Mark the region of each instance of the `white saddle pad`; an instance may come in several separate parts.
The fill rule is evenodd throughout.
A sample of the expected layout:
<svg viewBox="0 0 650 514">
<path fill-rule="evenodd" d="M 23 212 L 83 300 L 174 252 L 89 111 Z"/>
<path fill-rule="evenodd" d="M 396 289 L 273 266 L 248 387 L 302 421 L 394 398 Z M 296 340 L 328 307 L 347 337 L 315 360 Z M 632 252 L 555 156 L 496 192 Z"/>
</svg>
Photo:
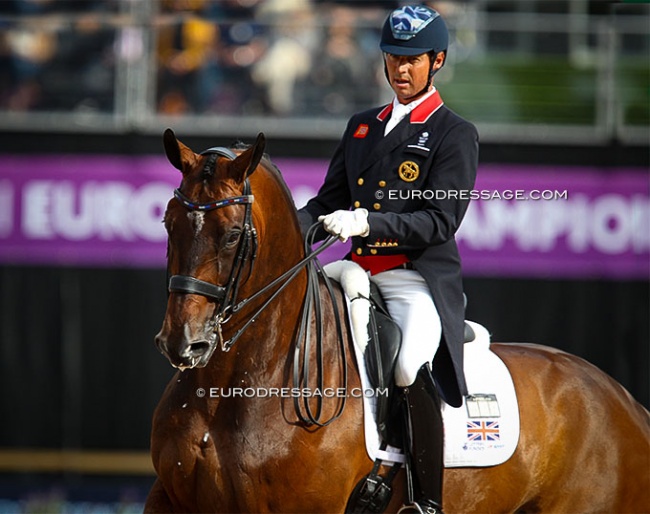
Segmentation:
<svg viewBox="0 0 650 514">
<path fill-rule="evenodd" d="M 475 333 L 475 340 L 464 345 L 464 369 L 469 394 L 458 409 L 443 403 L 442 408 L 445 438 L 444 457 L 445 467 L 483 467 L 501 464 L 510 458 L 515 451 L 519 438 L 520 422 L 516 394 L 510 373 L 501 359 L 490 350 L 490 335 L 482 325 L 468 321 Z M 351 302 L 349 298 L 355 298 L 360 294 L 367 298 L 369 293 L 368 277 L 358 265 L 349 261 L 336 261 L 325 266 L 326 273 L 341 282 L 347 301 L 347 308 L 358 366 L 364 391 L 371 389 L 363 356 L 367 338 L 368 302 L 364 301 Z M 366 448 L 371 460 L 380 459 L 387 462 L 405 462 L 401 449 L 388 446 L 385 450 L 380 450 L 381 442 L 375 419 L 376 399 L 373 395 L 364 395 L 364 424 Z"/>
<path fill-rule="evenodd" d="M 511 377 L 504 363 L 489 348 L 489 336 L 485 327 L 469 321 L 477 336 L 474 342 L 466 343 L 464 368 L 469 394 L 460 408 L 454 408 L 443 402 L 442 410 L 445 435 L 444 462 L 446 467 L 482 467 L 500 464 L 509 459 L 515 451 L 519 436 L 519 417 L 516 395 Z M 389 462 L 404 462 L 404 456 L 401 449 L 389 446 L 384 450 L 380 449 L 381 441 L 375 420 L 376 398 L 367 394 L 364 398 L 364 424 L 366 447 L 369 456 L 372 460 L 379 459 Z M 364 390 L 370 387 L 361 350 L 354 345 Z"/>
</svg>

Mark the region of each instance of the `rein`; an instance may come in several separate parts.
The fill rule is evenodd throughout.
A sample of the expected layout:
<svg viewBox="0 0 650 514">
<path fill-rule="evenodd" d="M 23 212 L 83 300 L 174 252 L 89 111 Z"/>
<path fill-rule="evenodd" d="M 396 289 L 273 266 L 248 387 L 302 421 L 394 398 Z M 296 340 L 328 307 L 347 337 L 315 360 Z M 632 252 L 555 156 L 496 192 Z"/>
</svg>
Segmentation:
<svg viewBox="0 0 650 514">
<path fill-rule="evenodd" d="M 302 405 L 299 397 L 294 397 L 294 407 L 300 420 L 309 425 L 326 426 L 341 416 L 346 404 L 346 395 L 340 401 L 337 411 L 327 420 L 321 422 L 324 383 L 323 346 L 324 341 L 322 303 L 319 286 L 320 278 L 324 282 L 332 304 L 343 373 L 343 386 L 347 396 L 348 375 L 347 368 L 347 352 L 343 335 L 342 323 L 331 281 L 316 258 L 339 239 L 330 235 L 317 250 L 312 251 L 316 233 L 321 224 L 317 223 L 310 227 L 305 238 L 305 257 L 288 270 L 248 297 L 237 302 L 237 297 L 244 267 L 247 259 L 250 263 L 247 281 L 251 274 L 257 253 L 258 239 L 252 220 L 252 205 L 255 196 L 251 193 L 249 180 L 245 179 L 243 195 L 206 203 L 195 203 L 178 189 L 174 191 L 175 198 L 188 210 L 205 212 L 232 205 L 245 205 L 244 226 L 228 282 L 225 286 L 216 285 L 187 275 L 172 275 L 169 280 L 169 291 L 201 295 L 216 301 L 220 305 L 209 325 L 212 330 L 212 344 L 219 343 L 223 352 L 228 352 L 249 326 L 298 275 L 303 269 L 307 267 L 307 287 L 293 359 L 293 387 L 302 391 L 308 389 L 312 372 L 310 368 L 310 358 L 314 350 L 316 355 L 316 378 L 319 395 L 315 395 L 316 401 L 315 413 L 310 404 L 309 396 L 302 397 Z M 269 292 L 279 286 L 229 340 L 223 340 L 222 327 L 232 316 L 250 302 Z M 204 168 L 213 167 L 218 155 L 233 159 L 237 156 L 227 148 L 215 147 L 200 153 L 211 156 Z M 311 320 L 313 315 L 318 329 L 316 333 L 315 348 L 312 348 Z"/>
<path fill-rule="evenodd" d="M 340 402 L 337 411 L 327 421 L 321 421 L 323 398 L 316 395 L 316 413 L 312 411 L 308 396 L 302 396 L 302 405 L 299 398 L 294 396 L 294 408 L 300 420 L 308 425 L 312 424 L 323 427 L 328 425 L 340 417 L 345 409 L 348 386 L 347 353 L 342 327 L 342 323 L 331 280 L 323 270 L 322 266 L 318 260 L 312 260 L 307 270 L 308 276 L 307 289 L 303 306 L 299 333 L 294 350 L 293 373 L 293 389 L 309 389 L 310 377 L 310 357 L 312 353 L 311 325 L 312 313 L 315 317 L 315 325 L 317 329 L 315 345 L 317 390 L 322 394 L 324 389 L 323 338 L 322 300 L 319 285 L 319 277 L 323 278 L 331 303 L 336 327 L 337 339 L 340 349 L 340 356 L 343 375 L 343 388 L 345 393 Z M 309 228 L 305 237 L 305 252 L 307 256 L 303 261 L 320 253 L 327 247 L 336 242 L 338 238 L 331 236 L 315 252 L 311 250 L 317 232 L 322 224 L 316 223 Z"/>
</svg>

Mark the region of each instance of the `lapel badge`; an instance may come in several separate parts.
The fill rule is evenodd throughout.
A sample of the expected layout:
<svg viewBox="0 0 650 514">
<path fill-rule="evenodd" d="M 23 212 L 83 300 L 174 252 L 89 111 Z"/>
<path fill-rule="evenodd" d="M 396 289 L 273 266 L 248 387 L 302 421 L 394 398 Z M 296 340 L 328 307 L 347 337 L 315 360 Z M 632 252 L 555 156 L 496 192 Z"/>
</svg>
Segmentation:
<svg viewBox="0 0 650 514">
<path fill-rule="evenodd" d="M 400 164 L 398 171 L 399 176 L 403 181 L 408 182 L 413 182 L 418 178 L 419 174 L 419 168 L 418 164 L 412 161 L 405 161 Z"/>
<path fill-rule="evenodd" d="M 426 143 L 429 137 L 429 133 L 425 131 L 419 136 L 418 141 L 418 145 L 420 146 L 424 146 Z"/>
<path fill-rule="evenodd" d="M 365 138 L 367 135 L 369 130 L 369 126 L 366 124 L 360 124 L 353 135 L 354 138 Z"/>
</svg>

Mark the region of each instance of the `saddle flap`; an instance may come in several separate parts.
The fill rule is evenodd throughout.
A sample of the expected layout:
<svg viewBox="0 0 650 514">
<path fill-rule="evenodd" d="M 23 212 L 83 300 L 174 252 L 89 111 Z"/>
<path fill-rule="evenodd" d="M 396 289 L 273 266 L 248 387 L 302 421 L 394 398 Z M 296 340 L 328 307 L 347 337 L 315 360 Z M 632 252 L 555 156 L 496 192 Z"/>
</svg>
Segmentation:
<svg viewBox="0 0 650 514">
<path fill-rule="evenodd" d="M 395 429 L 399 424 L 399 409 L 394 391 L 394 373 L 399 352 L 401 347 L 402 335 L 400 328 L 389 315 L 377 286 L 371 282 L 370 293 L 370 312 L 368 326 L 368 332 L 369 340 L 364 353 L 364 359 L 370 383 L 375 389 L 384 390 L 385 394 L 377 395 L 376 420 L 379 431 L 384 439 L 393 442 L 399 439 L 400 431 Z"/>
<path fill-rule="evenodd" d="M 364 355 L 370 381 L 375 388 L 382 388 L 391 386 L 394 380 L 394 370 L 401 345 L 402 335 L 399 327 L 388 314 L 376 284 L 371 283 L 370 292 L 370 300 L 371 306 L 368 330 L 369 336 L 369 342 Z"/>
</svg>

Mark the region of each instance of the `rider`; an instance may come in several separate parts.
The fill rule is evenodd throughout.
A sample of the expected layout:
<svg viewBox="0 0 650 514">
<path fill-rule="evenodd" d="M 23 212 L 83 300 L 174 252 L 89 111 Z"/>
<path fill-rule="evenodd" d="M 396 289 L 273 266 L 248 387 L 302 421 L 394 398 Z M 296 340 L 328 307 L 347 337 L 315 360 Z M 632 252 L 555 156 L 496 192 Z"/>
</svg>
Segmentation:
<svg viewBox="0 0 650 514">
<path fill-rule="evenodd" d="M 437 11 L 425 6 L 405 6 L 392 11 L 384 24 L 380 43 L 386 76 L 395 96 L 391 104 L 353 115 L 331 160 L 327 174 L 318 194 L 298 213 L 303 230 L 320 220 L 325 230 L 344 241 L 352 237 L 351 259 L 367 270 L 381 291 L 390 313 L 402 330 L 402 345 L 395 373 L 396 385 L 403 388 L 411 440 L 410 450 L 415 504 L 405 508 L 415 512 L 442 513 L 443 432 L 439 393 L 450 406 L 459 407 L 467 391 L 463 370 L 463 345 L 464 309 L 460 261 L 455 236 L 468 206 L 467 192 L 474 187 L 478 156 L 478 136 L 476 128 L 446 107 L 434 85 L 434 76 L 446 62 L 449 32 Z"/>
</svg>

